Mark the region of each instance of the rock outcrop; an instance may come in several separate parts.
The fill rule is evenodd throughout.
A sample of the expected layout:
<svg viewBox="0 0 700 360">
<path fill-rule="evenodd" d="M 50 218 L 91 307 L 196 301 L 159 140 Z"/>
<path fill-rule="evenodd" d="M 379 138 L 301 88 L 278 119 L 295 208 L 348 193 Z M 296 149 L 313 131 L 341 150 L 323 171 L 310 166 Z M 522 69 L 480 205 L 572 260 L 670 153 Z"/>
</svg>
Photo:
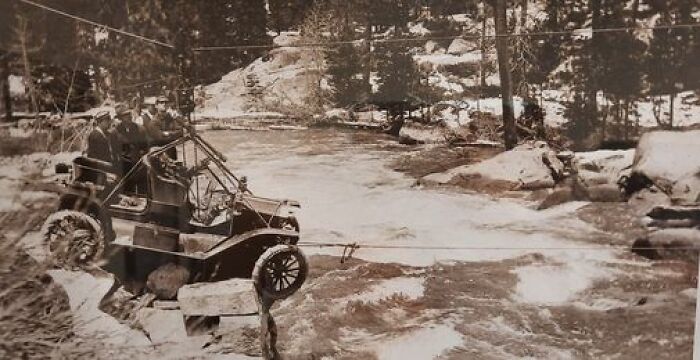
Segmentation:
<svg viewBox="0 0 700 360">
<path fill-rule="evenodd" d="M 433 185 L 459 185 L 469 188 L 478 188 L 485 183 L 499 184 L 503 190 L 534 190 L 553 187 L 563 171 L 563 165 L 554 152 L 543 142 L 535 142 L 520 145 L 513 149 L 499 154 L 491 158 L 478 163 L 457 167 L 442 173 L 431 174 L 421 179 L 421 183 Z"/>
</svg>

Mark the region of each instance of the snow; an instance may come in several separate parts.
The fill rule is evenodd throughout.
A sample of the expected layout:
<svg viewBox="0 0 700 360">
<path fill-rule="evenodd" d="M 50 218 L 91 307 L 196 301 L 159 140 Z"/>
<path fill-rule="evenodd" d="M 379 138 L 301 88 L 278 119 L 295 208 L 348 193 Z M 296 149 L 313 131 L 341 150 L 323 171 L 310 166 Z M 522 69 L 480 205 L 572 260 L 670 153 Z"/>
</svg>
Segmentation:
<svg viewBox="0 0 700 360">
<path fill-rule="evenodd" d="M 549 158 L 555 161 L 552 152 L 546 145 L 530 144 L 523 144 L 510 151 L 504 152 L 478 163 L 457 167 L 442 173 L 432 174 L 424 177 L 425 182 L 443 184 L 457 182 L 466 177 L 475 176 L 480 178 L 505 181 L 512 183 L 513 187 L 520 186 L 530 188 L 550 187 L 554 186 L 554 179 L 550 169 L 543 161 L 543 156 L 550 154 Z"/>
<path fill-rule="evenodd" d="M 9 78 L 9 84 L 10 92 L 11 96 L 21 96 L 25 94 L 26 90 L 24 83 L 23 76 L 9 75 L 8 80 Z"/>
<path fill-rule="evenodd" d="M 272 40 L 276 45 L 283 46 L 270 51 L 267 58 L 258 58 L 246 67 L 234 70 L 223 76 L 221 80 L 204 88 L 206 94 L 204 106 L 196 110 L 195 117 L 199 119 L 204 118 L 214 118 L 218 119 L 235 117 L 252 112 L 257 112 L 259 117 L 264 117 L 266 113 L 273 113 L 276 117 L 281 114 L 269 108 L 292 108 L 304 105 L 304 100 L 311 95 L 312 83 L 316 76 L 317 72 L 312 52 L 303 49 L 284 47 L 300 40 L 299 34 L 292 32 L 285 32 Z M 246 81 L 251 76 L 255 77 L 263 91 L 260 101 L 253 101 L 248 94 L 249 89 L 246 85 Z"/>
<path fill-rule="evenodd" d="M 682 182 L 689 187 L 687 196 L 700 191 L 700 183 L 696 180 L 700 172 L 700 157 L 696 156 L 700 153 L 700 130 L 682 132 L 662 131 L 649 132 L 643 135 L 638 144 L 634 159 L 633 172 L 640 173 L 653 180 L 656 185 L 667 191 L 671 190 L 677 183 Z M 685 196 L 674 192 L 671 196 Z M 696 200 L 698 196 L 694 198 L 687 198 L 691 202 Z"/>
<path fill-rule="evenodd" d="M 462 54 L 441 54 L 437 53 L 431 54 L 417 54 L 413 56 L 414 60 L 419 64 L 429 63 L 435 65 L 452 65 L 472 63 L 477 63 L 481 61 L 481 52 L 478 50 L 461 53 Z M 487 62 L 489 58 L 487 57 Z"/>
<path fill-rule="evenodd" d="M 579 167 L 579 173 L 581 173 L 581 168 L 595 169 L 597 173 L 601 174 L 606 178 L 608 183 L 616 183 L 621 176 L 628 173 L 632 165 L 635 152 L 634 148 L 627 150 L 600 150 L 588 152 L 579 152 L 575 154 L 574 161 Z"/>
<path fill-rule="evenodd" d="M 378 360 L 433 359 L 453 348 L 462 345 L 463 341 L 462 335 L 449 325 L 430 325 L 398 338 L 386 343 L 381 343 L 376 352 Z"/>
<path fill-rule="evenodd" d="M 98 278 L 87 273 L 62 270 L 48 270 L 49 275 L 64 288 L 68 296 L 71 310 L 75 319 L 74 330 L 78 335 L 87 339 L 99 339 L 112 345 L 137 346 L 151 345 L 149 339 L 142 333 L 118 322 L 115 318 L 108 315 L 99 309 L 99 303 L 112 286 L 114 280 L 111 276 Z"/>
</svg>

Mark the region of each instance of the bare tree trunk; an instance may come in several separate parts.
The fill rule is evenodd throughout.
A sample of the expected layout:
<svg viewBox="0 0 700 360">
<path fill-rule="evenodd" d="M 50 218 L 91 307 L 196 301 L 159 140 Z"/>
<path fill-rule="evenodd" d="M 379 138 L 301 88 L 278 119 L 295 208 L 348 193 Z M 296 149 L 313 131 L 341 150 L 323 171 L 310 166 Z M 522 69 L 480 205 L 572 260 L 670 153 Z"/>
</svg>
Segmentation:
<svg viewBox="0 0 700 360">
<path fill-rule="evenodd" d="M 512 87 L 510 69 L 507 31 L 506 0 L 495 0 L 494 13 L 496 29 L 496 44 L 499 67 L 499 74 L 501 85 L 501 90 L 503 114 L 504 141 L 506 149 L 510 150 L 517 145 L 517 136 L 515 124 L 513 105 Z"/>
<path fill-rule="evenodd" d="M 37 123 L 38 121 L 38 115 L 39 109 L 38 102 L 30 67 L 27 48 L 28 28 L 28 22 L 25 18 L 21 17 L 18 19 L 19 37 L 24 68 L 24 79 L 30 95 L 32 106 L 32 110 L 36 115 Z M 41 124 L 35 123 L 35 126 L 39 126 Z"/>
<path fill-rule="evenodd" d="M 668 96 L 670 97 L 669 106 L 669 118 L 668 127 L 669 129 L 673 128 L 674 124 L 674 107 L 676 94 L 677 93 L 673 92 Z"/>
<path fill-rule="evenodd" d="M 486 78 L 484 70 L 484 65 L 487 60 L 486 53 L 486 39 L 485 41 L 486 33 L 486 29 L 487 21 L 486 10 L 485 5 L 483 0 L 482 0 L 479 7 L 480 15 L 482 20 L 481 33 L 480 48 L 481 52 L 480 71 L 480 81 L 481 93 L 486 86 Z"/>
<path fill-rule="evenodd" d="M 9 68 L 9 59 L 8 61 L 9 54 L 3 52 L 0 56 L 0 80 L 2 83 L 2 87 L 3 101 L 5 112 L 5 122 L 12 122 L 12 102 L 10 93 L 9 78 L 10 73 Z"/>
<path fill-rule="evenodd" d="M 624 102 L 624 117 L 623 121 L 624 131 L 623 136 L 625 141 L 629 140 L 629 111 L 630 103 L 629 99 L 625 99 Z"/>
</svg>

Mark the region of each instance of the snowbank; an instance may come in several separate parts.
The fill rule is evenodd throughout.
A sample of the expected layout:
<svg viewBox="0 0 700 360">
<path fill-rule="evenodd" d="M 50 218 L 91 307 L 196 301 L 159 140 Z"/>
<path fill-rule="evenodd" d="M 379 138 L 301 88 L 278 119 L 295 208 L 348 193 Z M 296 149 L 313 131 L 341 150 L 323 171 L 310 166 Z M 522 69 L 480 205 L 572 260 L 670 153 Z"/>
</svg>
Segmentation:
<svg viewBox="0 0 700 360">
<path fill-rule="evenodd" d="M 632 171 L 636 175 L 641 175 L 651 180 L 654 184 L 665 192 L 670 194 L 673 201 L 677 203 L 697 203 L 700 195 L 700 148 L 700 130 L 682 132 L 658 131 L 647 133 L 641 137 L 636 150 Z"/>
</svg>

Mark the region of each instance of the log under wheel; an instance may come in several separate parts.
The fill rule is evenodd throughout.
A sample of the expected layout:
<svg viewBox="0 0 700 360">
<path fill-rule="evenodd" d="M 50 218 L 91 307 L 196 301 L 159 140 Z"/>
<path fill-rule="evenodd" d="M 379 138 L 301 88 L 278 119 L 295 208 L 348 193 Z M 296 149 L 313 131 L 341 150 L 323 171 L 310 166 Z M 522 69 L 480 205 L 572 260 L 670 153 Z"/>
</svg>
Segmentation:
<svg viewBox="0 0 700 360">
<path fill-rule="evenodd" d="M 305 257 L 298 247 L 291 245 L 277 245 L 268 249 L 260 256 L 255 265 L 252 276 L 256 289 L 265 300 L 280 300 L 288 297 L 298 290 L 304 282 L 308 273 L 308 263 Z"/>
<path fill-rule="evenodd" d="M 42 227 L 42 237 L 50 256 L 57 266 L 67 269 L 86 268 L 94 267 L 102 259 L 105 248 L 104 234 L 98 221 L 87 214 L 72 210 L 62 210 L 49 216 Z"/>
</svg>

